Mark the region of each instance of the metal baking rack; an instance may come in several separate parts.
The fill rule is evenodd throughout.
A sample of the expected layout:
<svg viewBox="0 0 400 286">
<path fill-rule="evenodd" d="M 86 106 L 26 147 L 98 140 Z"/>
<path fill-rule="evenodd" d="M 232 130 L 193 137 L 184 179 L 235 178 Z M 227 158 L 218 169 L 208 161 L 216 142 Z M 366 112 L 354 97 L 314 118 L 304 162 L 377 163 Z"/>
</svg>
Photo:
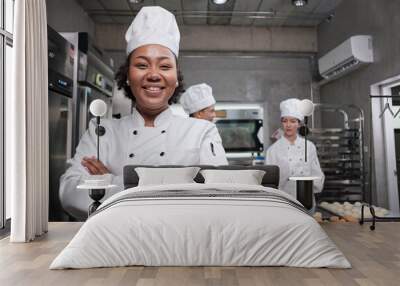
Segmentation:
<svg viewBox="0 0 400 286">
<path fill-rule="evenodd" d="M 309 138 L 316 146 L 321 167 L 325 175 L 325 182 L 323 191 L 317 197 L 317 201 L 326 201 L 331 202 L 335 201 L 342 202 L 346 201 L 353 202 L 366 200 L 366 186 L 367 182 L 364 156 L 365 152 L 364 147 L 364 113 L 362 109 L 354 105 L 334 105 L 316 104 L 316 111 L 320 113 L 330 113 L 330 116 L 342 118 L 334 121 L 339 122 L 337 125 L 329 128 L 314 128 L 317 119 L 313 118 L 313 128 L 311 128 Z M 318 126 L 323 125 L 319 122 Z"/>
</svg>

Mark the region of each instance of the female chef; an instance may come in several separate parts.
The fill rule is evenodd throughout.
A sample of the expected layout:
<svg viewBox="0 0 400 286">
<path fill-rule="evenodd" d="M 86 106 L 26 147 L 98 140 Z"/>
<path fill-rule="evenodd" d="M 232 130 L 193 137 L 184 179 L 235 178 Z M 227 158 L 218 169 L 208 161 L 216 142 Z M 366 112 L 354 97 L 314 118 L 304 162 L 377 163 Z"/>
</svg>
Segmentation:
<svg viewBox="0 0 400 286">
<path fill-rule="evenodd" d="M 75 156 L 69 161 L 70 167 L 60 179 L 60 199 L 65 210 L 75 217 L 85 217 L 88 207 L 92 201 L 87 194 L 76 190 L 76 186 L 88 175 L 110 174 L 113 184 L 120 186 L 108 193 L 106 197 L 123 189 L 122 173 L 124 165 L 194 165 L 201 164 L 226 165 L 227 161 L 220 136 L 215 125 L 206 121 L 180 117 L 172 114 L 169 104 L 177 101 L 179 93 L 182 89 L 182 84 L 177 61 L 179 49 L 180 34 L 174 15 L 160 7 L 143 7 L 139 12 L 128 29 L 125 36 L 127 43 L 126 53 L 127 57 L 126 61 L 120 68 L 116 76 L 118 87 L 123 89 L 125 93 L 135 104 L 132 115 L 127 116 L 119 120 L 102 120 L 101 125 L 105 127 L 106 132 L 100 139 L 100 160 L 96 160 L 96 137 L 94 123 L 90 124 L 88 131 L 83 135 L 77 148 Z"/>
<path fill-rule="evenodd" d="M 318 179 L 313 181 L 313 189 L 314 193 L 318 193 L 322 191 L 325 177 L 320 167 L 315 145 L 311 142 L 307 141 L 307 162 L 305 162 L 305 139 L 297 133 L 301 122 L 305 118 L 299 111 L 299 106 L 300 100 L 292 98 L 284 101 L 280 103 L 281 117 L 281 121 L 283 132 L 283 136 L 268 148 L 266 156 L 266 164 L 271 165 L 278 165 L 280 169 L 280 177 L 279 188 L 289 194 L 296 198 L 296 181 L 289 181 L 289 177 L 296 177 L 309 176 L 318 177 Z"/>
</svg>

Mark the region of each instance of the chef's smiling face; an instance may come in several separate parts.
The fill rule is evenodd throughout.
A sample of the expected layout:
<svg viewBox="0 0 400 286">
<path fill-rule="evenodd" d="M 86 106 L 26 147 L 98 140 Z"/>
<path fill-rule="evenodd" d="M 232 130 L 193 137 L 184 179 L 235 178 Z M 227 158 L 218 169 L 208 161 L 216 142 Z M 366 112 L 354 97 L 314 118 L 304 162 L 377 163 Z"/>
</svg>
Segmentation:
<svg viewBox="0 0 400 286">
<path fill-rule="evenodd" d="M 151 44 L 140 47 L 134 50 L 130 57 L 130 63 L 128 75 L 129 84 L 132 92 L 135 97 L 137 106 L 140 109 L 150 111 L 162 111 L 168 107 L 168 101 L 172 96 L 177 86 L 177 66 L 174 54 L 167 48 L 160 45 L 155 45 Z"/>
<path fill-rule="evenodd" d="M 298 119 L 293 117 L 286 116 L 281 118 L 281 121 L 285 136 L 290 137 L 295 136 L 297 133 L 299 126 L 300 128 L 300 123 Z"/>
</svg>

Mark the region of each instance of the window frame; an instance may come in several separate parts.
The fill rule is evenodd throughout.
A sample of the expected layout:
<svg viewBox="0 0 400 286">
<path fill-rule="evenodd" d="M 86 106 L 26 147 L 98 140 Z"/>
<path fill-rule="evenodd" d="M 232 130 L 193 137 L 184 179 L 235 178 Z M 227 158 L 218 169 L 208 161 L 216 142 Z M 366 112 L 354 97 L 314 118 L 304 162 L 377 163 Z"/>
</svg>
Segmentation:
<svg viewBox="0 0 400 286">
<path fill-rule="evenodd" d="M 5 66 L 5 59 L 4 55 L 5 51 L 5 37 L 2 33 L 0 36 L 0 229 L 5 227 L 5 216 L 6 208 L 5 204 L 6 198 L 5 200 L 4 171 L 4 140 L 5 138 L 4 133 L 4 107 L 5 91 L 4 80 L 5 72 L 4 74 Z"/>
<path fill-rule="evenodd" d="M 5 129 L 5 84 L 6 62 L 6 46 L 13 48 L 13 34 L 7 31 L 6 30 L 6 17 L 5 13 L 6 3 L 7 0 L 0 0 L 0 226 L 1 234 L 8 230 L 9 232 L 10 221 L 6 221 L 6 201 L 5 178 L 5 133 L 4 135 Z M 14 14 L 15 2 L 16 1 L 12 0 L 13 10 L 12 8 Z"/>
</svg>

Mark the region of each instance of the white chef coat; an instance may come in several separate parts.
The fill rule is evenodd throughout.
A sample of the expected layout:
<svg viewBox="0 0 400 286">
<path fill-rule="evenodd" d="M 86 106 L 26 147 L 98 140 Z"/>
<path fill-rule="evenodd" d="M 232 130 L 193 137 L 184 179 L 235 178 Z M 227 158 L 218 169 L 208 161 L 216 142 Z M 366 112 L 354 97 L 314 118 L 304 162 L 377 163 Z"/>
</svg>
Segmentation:
<svg viewBox="0 0 400 286">
<path fill-rule="evenodd" d="M 220 135 L 215 125 L 207 121 L 190 118 L 185 118 L 173 114 L 170 107 L 155 118 L 154 127 L 145 127 L 143 118 L 135 108 L 132 114 L 121 119 L 102 120 L 101 125 L 105 127 L 105 135 L 100 137 L 100 159 L 112 174 L 112 183 L 119 187 L 107 190 L 105 198 L 123 189 L 123 166 L 128 165 L 224 165 L 228 164 Z M 60 180 L 60 199 L 64 208 L 75 217 L 84 218 L 89 206 L 92 202 L 87 191 L 77 190 L 76 188 L 90 173 L 81 165 L 82 157 L 87 156 L 96 156 L 97 151 L 96 146 L 97 137 L 95 133 L 95 124 L 93 119 L 86 133 L 82 136 L 74 157 L 68 161 L 70 166 Z"/>
<path fill-rule="evenodd" d="M 298 135 L 293 144 L 284 136 L 283 136 L 268 148 L 266 156 L 266 164 L 271 165 L 278 165 L 280 169 L 280 175 L 279 188 L 289 194 L 296 198 L 296 181 L 289 181 L 289 177 L 298 176 L 312 176 L 319 177 L 319 179 L 313 181 L 313 192 L 318 193 L 322 191 L 325 177 L 320 167 L 315 145 L 311 142 L 307 140 L 307 162 L 305 162 L 305 142 L 304 138 Z"/>
</svg>

